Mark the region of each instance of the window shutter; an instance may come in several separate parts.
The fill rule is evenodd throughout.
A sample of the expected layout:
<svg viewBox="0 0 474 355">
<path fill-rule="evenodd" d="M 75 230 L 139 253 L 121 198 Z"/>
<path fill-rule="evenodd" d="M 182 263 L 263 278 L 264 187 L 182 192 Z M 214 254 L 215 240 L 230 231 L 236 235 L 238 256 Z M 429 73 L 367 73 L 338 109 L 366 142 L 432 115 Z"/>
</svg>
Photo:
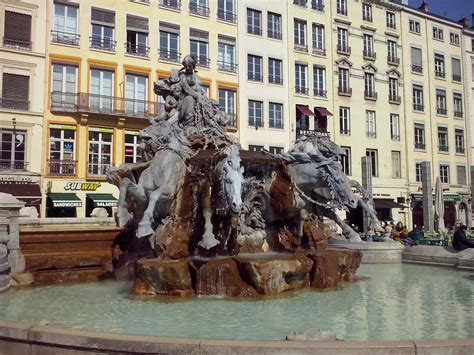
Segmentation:
<svg viewBox="0 0 474 355">
<path fill-rule="evenodd" d="M 19 41 L 26 42 L 31 42 L 31 17 L 32 16 L 9 11 L 5 11 L 5 31 L 4 36 L 6 39 Z"/>
<path fill-rule="evenodd" d="M 178 25 L 173 24 L 159 21 L 159 30 L 162 31 L 172 33 L 179 35 L 180 33 L 180 26 Z"/>
<path fill-rule="evenodd" d="M 421 66 L 422 66 L 422 54 L 421 49 L 416 48 L 412 47 L 411 49 L 411 53 L 412 65 Z"/>
<path fill-rule="evenodd" d="M 3 78 L 2 97 L 4 98 L 15 99 L 23 101 L 28 101 L 29 91 L 29 77 L 27 76 L 3 73 Z"/>
<path fill-rule="evenodd" d="M 453 58 L 452 59 L 452 67 L 453 75 L 461 76 L 461 64 L 459 59 Z"/>
<path fill-rule="evenodd" d="M 91 18 L 91 22 L 92 24 L 109 26 L 110 27 L 114 27 L 115 25 L 115 14 L 116 13 L 105 10 L 94 8 L 92 8 Z"/>
<path fill-rule="evenodd" d="M 236 39 L 232 37 L 222 35 L 218 35 L 218 42 L 235 46 L 236 42 Z"/>
<path fill-rule="evenodd" d="M 127 15 L 127 30 L 130 30 L 138 32 L 144 32 L 148 33 L 149 32 L 148 23 L 148 19 L 130 15 Z"/>
<path fill-rule="evenodd" d="M 209 36 L 208 32 L 198 30 L 194 29 L 190 29 L 190 40 L 202 41 L 203 42 L 208 42 L 208 38 Z"/>
<path fill-rule="evenodd" d="M 457 166 L 457 170 L 458 182 L 459 185 L 466 185 L 466 170 L 465 166 Z"/>
</svg>

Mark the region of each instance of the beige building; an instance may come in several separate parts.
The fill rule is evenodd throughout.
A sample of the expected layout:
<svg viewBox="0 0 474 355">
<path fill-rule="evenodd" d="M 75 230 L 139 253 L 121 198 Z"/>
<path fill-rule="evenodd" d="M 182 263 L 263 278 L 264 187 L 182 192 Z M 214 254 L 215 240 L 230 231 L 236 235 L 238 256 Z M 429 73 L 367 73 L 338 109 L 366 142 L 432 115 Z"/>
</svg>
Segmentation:
<svg viewBox="0 0 474 355">
<path fill-rule="evenodd" d="M 43 141 L 43 121 L 45 66 L 45 55 L 46 9 L 42 0 L 26 0 L 22 1 L 10 0 L 1 0 L 0 5 L 0 36 L 2 40 L 0 47 L 0 191 L 13 194 L 25 202 L 27 206 L 35 206 L 39 211 L 41 200 L 40 184 L 42 171 Z"/>
</svg>

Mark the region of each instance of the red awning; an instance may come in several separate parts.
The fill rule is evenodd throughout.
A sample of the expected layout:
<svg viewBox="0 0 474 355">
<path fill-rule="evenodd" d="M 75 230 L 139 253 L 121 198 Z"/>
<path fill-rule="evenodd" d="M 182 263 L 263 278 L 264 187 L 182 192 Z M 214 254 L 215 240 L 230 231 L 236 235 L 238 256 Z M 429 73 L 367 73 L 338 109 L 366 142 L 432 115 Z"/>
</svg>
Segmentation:
<svg viewBox="0 0 474 355">
<path fill-rule="evenodd" d="M 323 107 L 315 107 L 315 111 L 316 111 L 322 116 L 332 116 L 333 114 L 325 108 Z"/>
<path fill-rule="evenodd" d="M 20 200 L 25 202 L 27 206 L 28 205 L 41 205 L 41 196 L 42 196 L 40 188 L 38 184 L 34 184 L 28 183 L 27 184 L 21 183 L 17 183 L 13 182 L 11 183 L 0 183 L 0 192 L 11 194 Z"/>
<path fill-rule="evenodd" d="M 314 114 L 307 106 L 303 105 L 296 105 L 297 110 L 302 114 L 308 116 L 314 116 Z"/>
</svg>

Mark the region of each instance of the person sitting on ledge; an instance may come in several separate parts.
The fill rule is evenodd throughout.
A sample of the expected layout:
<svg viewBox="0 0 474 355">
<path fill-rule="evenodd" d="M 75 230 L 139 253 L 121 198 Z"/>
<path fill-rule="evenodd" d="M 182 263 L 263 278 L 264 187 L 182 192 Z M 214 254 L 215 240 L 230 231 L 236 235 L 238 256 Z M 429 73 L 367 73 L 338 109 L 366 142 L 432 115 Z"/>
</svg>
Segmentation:
<svg viewBox="0 0 474 355">
<path fill-rule="evenodd" d="M 468 248 L 474 248 L 474 241 L 469 239 L 466 234 L 467 226 L 465 225 L 461 225 L 455 232 L 453 237 L 452 244 L 453 248 L 459 251 L 461 251 Z"/>
</svg>

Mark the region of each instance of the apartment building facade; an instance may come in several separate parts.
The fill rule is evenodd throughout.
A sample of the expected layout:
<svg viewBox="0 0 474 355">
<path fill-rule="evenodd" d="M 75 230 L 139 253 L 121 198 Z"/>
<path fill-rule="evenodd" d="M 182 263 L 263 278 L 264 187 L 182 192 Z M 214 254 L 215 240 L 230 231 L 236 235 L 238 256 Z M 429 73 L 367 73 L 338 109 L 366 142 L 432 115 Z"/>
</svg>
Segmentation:
<svg viewBox="0 0 474 355">
<path fill-rule="evenodd" d="M 149 119 L 159 113 L 162 100 L 153 93 L 153 82 L 169 76 L 171 68 L 179 68 L 184 55 L 192 52 L 196 57 L 203 88 L 212 98 L 219 100 L 221 107 L 233 117 L 229 130 L 233 134 L 237 133 L 237 103 L 238 83 L 236 53 L 237 15 L 234 1 L 221 1 L 211 2 L 190 0 L 116 1 L 109 0 L 65 1 L 48 1 L 48 62 L 46 86 L 44 137 L 45 147 L 42 215 L 48 217 L 89 217 L 95 207 L 107 208 L 110 217 L 119 195 L 118 189 L 104 179 L 109 166 L 136 162 L 139 157 L 139 130 L 149 125 Z"/>
<path fill-rule="evenodd" d="M 0 1 L 0 36 L 2 40 L 0 47 L 0 192 L 11 193 L 23 201 L 28 206 L 35 207 L 39 212 L 41 201 L 41 193 L 40 189 L 43 147 L 42 141 L 43 135 L 43 114 L 44 90 L 43 86 L 45 71 L 45 42 L 44 38 L 46 17 L 46 10 L 42 0 L 28 0 L 24 1 Z"/>
</svg>

